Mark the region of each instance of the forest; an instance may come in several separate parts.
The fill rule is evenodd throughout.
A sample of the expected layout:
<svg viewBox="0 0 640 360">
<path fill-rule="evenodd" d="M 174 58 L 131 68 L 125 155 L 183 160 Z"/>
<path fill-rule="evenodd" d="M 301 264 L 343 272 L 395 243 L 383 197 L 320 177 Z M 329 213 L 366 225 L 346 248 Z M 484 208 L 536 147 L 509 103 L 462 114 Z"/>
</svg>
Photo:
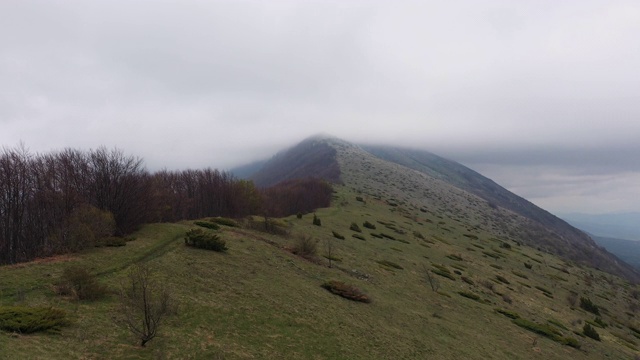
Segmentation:
<svg viewBox="0 0 640 360">
<path fill-rule="evenodd" d="M 34 154 L 22 146 L 14 148 L 3 148 L 0 152 L 0 264 L 12 264 L 64 253 L 79 251 L 86 248 L 123 242 L 123 238 L 135 231 L 144 223 L 169 222 L 215 216 L 242 218 L 250 215 L 279 216 L 310 212 L 317 208 L 329 206 L 332 194 L 331 185 L 321 180 L 309 178 L 286 181 L 267 188 L 258 188 L 250 181 L 235 178 L 231 173 L 208 168 L 195 170 L 163 170 L 151 173 L 145 168 L 143 159 L 125 154 L 122 150 L 103 147 L 87 151 L 70 149 L 44 154 Z"/>
</svg>

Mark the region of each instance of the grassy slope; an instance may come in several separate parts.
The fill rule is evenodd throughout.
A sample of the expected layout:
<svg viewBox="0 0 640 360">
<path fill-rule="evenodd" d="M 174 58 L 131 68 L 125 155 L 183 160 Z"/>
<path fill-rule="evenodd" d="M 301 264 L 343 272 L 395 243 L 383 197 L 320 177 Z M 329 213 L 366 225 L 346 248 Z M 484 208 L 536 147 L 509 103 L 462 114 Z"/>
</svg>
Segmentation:
<svg viewBox="0 0 640 360">
<path fill-rule="evenodd" d="M 311 216 L 286 218 L 293 236 L 288 238 L 273 236 L 242 229 L 222 229 L 221 234 L 231 248 L 226 255 L 184 247 L 181 238 L 191 223 L 147 225 L 125 248 L 97 249 L 79 255 L 20 265 L 0 267 L 0 304 L 50 305 L 67 309 L 76 321 L 58 334 L 19 335 L 0 333 L 0 356 L 9 359 L 123 358 L 128 359 L 176 358 L 193 359 L 252 359 L 275 358 L 312 359 L 431 358 L 505 359 L 632 358 L 638 343 L 628 326 L 640 327 L 640 321 L 627 309 L 633 288 L 620 279 L 593 269 L 581 268 L 511 241 L 501 226 L 490 232 L 494 218 L 483 215 L 474 196 L 454 197 L 463 203 L 445 205 L 454 190 L 436 182 L 428 184 L 439 199 L 418 194 L 412 176 L 395 179 L 393 167 L 385 167 L 371 159 L 342 160 L 346 185 L 337 187 L 333 207 L 317 211 L 323 226 L 311 225 Z M 129 264 L 141 260 L 149 262 L 179 300 L 180 310 L 163 328 L 160 336 L 141 349 L 127 333 L 112 324 L 118 300 L 114 297 L 93 303 L 71 302 L 53 294 L 51 287 L 66 265 L 82 263 L 100 273 L 100 280 L 115 288 L 124 277 Z M 544 323 L 552 318 L 570 330 L 557 329 L 565 335 L 576 337 L 583 347 L 579 350 L 559 344 L 514 325 L 509 318 L 495 312 L 496 308 L 514 311 L 526 319 Z M 578 308 L 571 308 L 566 299 L 571 290 L 588 297 L 609 311 L 601 317 L 610 327 L 597 329 L 604 341 L 598 342 L 572 334 L 595 316 Z M 320 255 L 326 242 L 333 241 L 335 255 L 341 259 L 332 269 L 324 259 L 318 264 L 300 258 L 288 252 L 298 234 L 308 234 L 320 241 Z M 356 303 L 334 296 L 319 286 L 328 279 L 342 280 L 360 288 L 374 300 L 371 304 Z M 457 273 L 452 280 L 433 274 L 440 284 L 440 292 L 433 292 L 425 279 L 424 267 L 430 271 L 435 263 L 475 281 L 475 285 L 466 284 Z M 348 227 L 353 221 L 359 224 L 367 241 L 355 239 Z M 458 295 L 459 290 L 480 295 L 481 303 Z M 382 232 L 409 243 L 372 237 Z M 379 264 L 382 259 L 403 266 L 396 270 Z M 377 225 L 376 231 L 362 228 L 365 219 Z M 333 239 L 332 230 L 346 236 L 346 240 Z M 536 286 L 550 290 L 553 298 L 546 297 Z M 497 274 L 509 280 L 509 286 L 496 280 Z M 381 173 L 377 178 L 367 173 L 367 167 Z M 504 241 L 512 245 L 510 250 L 499 247 Z M 415 230 L 424 236 L 424 241 L 413 234 Z M 503 300 L 505 295 L 513 300 L 510 305 Z M 463 260 L 455 260 L 446 256 L 454 254 Z M 532 263 L 532 269 L 524 268 L 524 262 Z M 493 291 L 480 284 L 493 284 Z"/>
</svg>

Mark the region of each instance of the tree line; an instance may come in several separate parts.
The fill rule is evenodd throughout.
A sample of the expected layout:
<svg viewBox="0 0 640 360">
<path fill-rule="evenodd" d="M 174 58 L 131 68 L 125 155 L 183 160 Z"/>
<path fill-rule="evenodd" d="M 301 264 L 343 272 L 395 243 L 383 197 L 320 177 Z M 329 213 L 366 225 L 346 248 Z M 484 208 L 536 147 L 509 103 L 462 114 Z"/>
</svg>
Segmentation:
<svg viewBox="0 0 640 360">
<path fill-rule="evenodd" d="M 251 181 L 237 179 L 232 174 L 212 169 L 148 172 L 141 158 L 124 154 L 121 150 L 103 148 L 87 151 L 68 149 L 47 154 L 33 154 L 23 147 L 3 148 L 0 154 L 0 264 L 13 264 L 51 255 L 76 251 L 96 245 L 98 239 L 113 236 L 125 236 L 137 230 L 143 223 L 158 222 L 174 222 L 179 220 L 218 216 L 241 218 L 249 215 L 284 216 L 300 212 L 307 213 L 316 208 L 328 206 L 332 192 L 330 185 L 318 179 L 293 180 L 264 189 L 257 189 Z"/>
</svg>

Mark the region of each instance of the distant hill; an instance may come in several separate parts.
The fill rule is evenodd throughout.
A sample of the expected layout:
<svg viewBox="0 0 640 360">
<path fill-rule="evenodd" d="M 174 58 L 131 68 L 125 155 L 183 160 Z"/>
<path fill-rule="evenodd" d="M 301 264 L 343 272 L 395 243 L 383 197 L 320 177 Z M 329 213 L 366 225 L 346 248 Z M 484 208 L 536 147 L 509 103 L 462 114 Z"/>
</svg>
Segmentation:
<svg viewBox="0 0 640 360">
<path fill-rule="evenodd" d="M 493 181 L 460 164 L 425 151 L 385 146 L 366 145 L 358 146 L 333 137 L 315 136 L 275 156 L 250 178 L 260 186 L 269 186 L 281 181 L 299 177 L 319 177 L 334 182 L 342 182 L 359 190 L 379 197 L 381 193 L 385 195 L 386 201 L 420 208 L 424 211 L 443 214 L 465 222 L 472 229 L 480 229 L 491 232 L 497 237 L 508 238 L 585 265 L 589 265 L 640 282 L 640 275 L 635 269 L 601 248 L 588 236 L 559 218 L 501 187 Z"/>
<path fill-rule="evenodd" d="M 640 270 L 640 241 L 611 238 L 591 235 L 592 239 L 599 245 L 603 247 L 608 251 L 620 258 L 622 260 L 639 270 Z"/>
<path fill-rule="evenodd" d="M 558 215 L 574 226 L 597 236 L 630 240 L 640 240 L 640 213 L 634 212 L 629 213 L 593 214 L 570 213 Z"/>
</svg>

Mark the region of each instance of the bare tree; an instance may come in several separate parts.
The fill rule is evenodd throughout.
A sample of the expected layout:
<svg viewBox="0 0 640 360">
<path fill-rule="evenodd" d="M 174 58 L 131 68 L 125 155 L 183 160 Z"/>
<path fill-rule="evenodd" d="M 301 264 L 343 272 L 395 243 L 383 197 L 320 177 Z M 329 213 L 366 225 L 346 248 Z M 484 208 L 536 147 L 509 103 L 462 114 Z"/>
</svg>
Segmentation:
<svg viewBox="0 0 640 360">
<path fill-rule="evenodd" d="M 434 292 L 437 292 L 440 286 L 440 284 L 439 280 L 433 277 L 430 270 L 427 266 L 423 264 L 423 271 L 426 279 L 430 285 L 430 286 Z"/>
<path fill-rule="evenodd" d="M 120 317 L 116 323 L 128 329 L 140 342 L 140 346 L 144 347 L 146 343 L 155 338 L 161 325 L 166 317 L 170 314 L 174 312 L 175 307 L 172 299 L 167 289 L 154 279 L 151 269 L 146 264 L 135 264 L 128 273 L 128 281 L 122 285 L 120 292 Z"/>
<path fill-rule="evenodd" d="M 329 261 L 329 267 L 332 268 L 332 261 L 334 258 L 334 242 L 333 238 L 331 238 L 327 237 L 324 242 L 324 248 L 326 256 L 326 257 Z"/>
</svg>

